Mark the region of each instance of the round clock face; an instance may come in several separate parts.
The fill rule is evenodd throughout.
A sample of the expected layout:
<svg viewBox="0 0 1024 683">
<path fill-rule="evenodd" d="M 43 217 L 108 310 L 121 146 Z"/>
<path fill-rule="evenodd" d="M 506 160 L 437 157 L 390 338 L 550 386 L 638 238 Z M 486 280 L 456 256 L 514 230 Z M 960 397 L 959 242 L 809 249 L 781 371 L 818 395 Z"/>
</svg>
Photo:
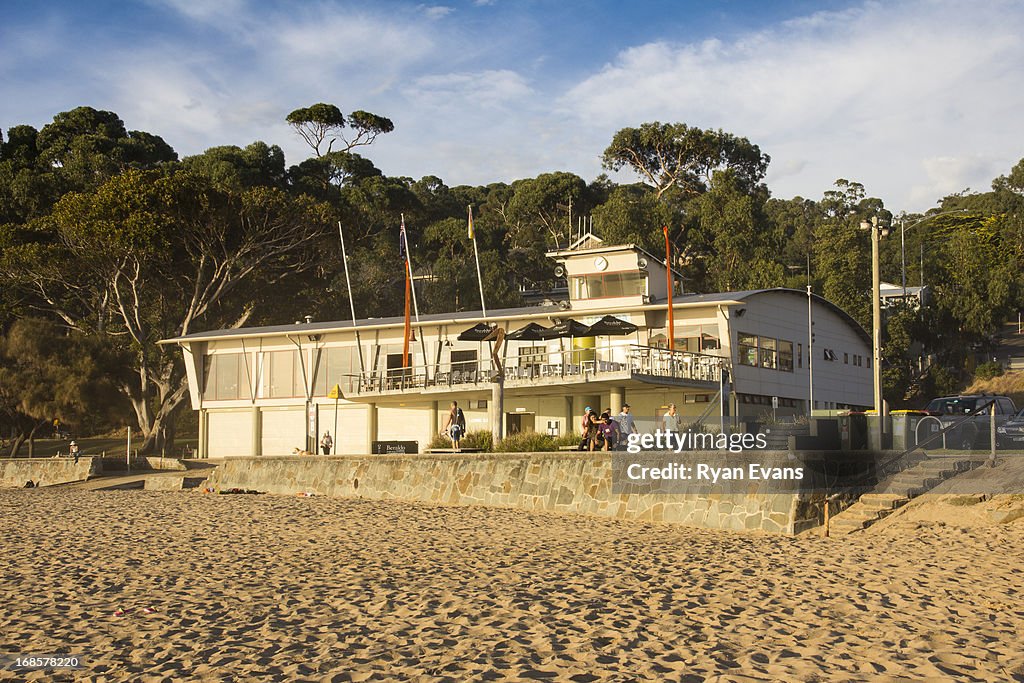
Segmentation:
<svg viewBox="0 0 1024 683">
<path fill-rule="evenodd" d="M 608 266 L 608 261 L 603 257 L 600 256 L 595 259 L 594 264 L 595 268 L 600 271 L 605 270 Z"/>
</svg>

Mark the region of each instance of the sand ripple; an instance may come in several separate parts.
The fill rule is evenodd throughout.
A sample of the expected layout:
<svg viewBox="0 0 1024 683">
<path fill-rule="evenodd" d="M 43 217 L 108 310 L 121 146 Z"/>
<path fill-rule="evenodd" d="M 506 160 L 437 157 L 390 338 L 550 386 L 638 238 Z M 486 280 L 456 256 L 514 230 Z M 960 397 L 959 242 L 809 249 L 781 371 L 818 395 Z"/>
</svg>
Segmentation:
<svg viewBox="0 0 1024 683">
<path fill-rule="evenodd" d="M 904 524 L 878 534 L 829 539 L 715 532 L 673 526 L 479 508 L 451 508 L 329 499 L 127 491 L 7 490 L 0 493 L 0 650 L 27 654 L 78 653 L 88 663 L 85 671 L 31 673 L 28 680 L 156 681 L 265 679 L 287 681 L 479 680 L 632 681 L 1024 680 L 1024 658 L 1019 643 L 1024 627 L 1024 523 L 967 529 L 935 524 Z M 0 680 L 22 679 L 25 675 L 0 670 Z"/>
</svg>

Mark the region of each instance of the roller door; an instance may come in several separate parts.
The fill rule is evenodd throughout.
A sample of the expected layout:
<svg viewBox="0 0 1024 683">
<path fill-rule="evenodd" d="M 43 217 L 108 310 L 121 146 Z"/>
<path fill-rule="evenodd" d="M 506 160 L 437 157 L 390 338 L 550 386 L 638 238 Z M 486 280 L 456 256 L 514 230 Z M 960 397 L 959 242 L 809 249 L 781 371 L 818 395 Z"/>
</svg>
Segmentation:
<svg viewBox="0 0 1024 683">
<path fill-rule="evenodd" d="M 301 407 L 284 409 L 265 409 L 261 411 L 262 427 L 261 431 L 262 439 L 262 445 L 261 455 L 268 456 L 291 455 L 295 448 L 304 449 L 306 445 L 306 432 L 305 409 Z"/>
<path fill-rule="evenodd" d="M 253 420 L 254 414 L 252 410 L 226 412 L 220 411 L 210 411 L 207 415 L 209 457 L 226 457 L 253 456 Z"/>
</svg>

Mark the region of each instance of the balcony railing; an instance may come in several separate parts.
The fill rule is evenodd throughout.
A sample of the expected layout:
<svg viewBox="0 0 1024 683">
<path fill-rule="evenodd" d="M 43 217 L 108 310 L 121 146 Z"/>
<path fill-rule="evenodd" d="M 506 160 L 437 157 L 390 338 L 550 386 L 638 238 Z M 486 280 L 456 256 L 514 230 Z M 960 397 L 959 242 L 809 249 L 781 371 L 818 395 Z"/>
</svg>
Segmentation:
<svg viewBox="0 0 1024 683">
<path fill-rule="evenodd" d="M 663 378 L 685 381 L 716 383 L 721 379 L 721 369 L 726 360 L 720 356 L 639 345 L 622 345 L 591 349 L 581 349 L 509 358 L 504 367 L 506 385 L 515 385 L 566 382 L 627 376 Z M 464 389 L 476 385 L 489 385 L 495 380 L 493 362 L 489 359 L 395 369 L 349 376 L 347 391 L 354 394 L 450 388 Z"/>
</svg>

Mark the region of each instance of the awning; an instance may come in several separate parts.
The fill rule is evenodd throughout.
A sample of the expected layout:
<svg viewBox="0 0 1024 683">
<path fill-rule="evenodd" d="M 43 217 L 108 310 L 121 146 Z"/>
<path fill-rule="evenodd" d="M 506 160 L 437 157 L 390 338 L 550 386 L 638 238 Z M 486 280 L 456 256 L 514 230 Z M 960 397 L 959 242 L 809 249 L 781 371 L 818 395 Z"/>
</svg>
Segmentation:
<svg viewBox="0 0 1024 683">
<path fill-rule="evenodd" d="M 543 339 L 551 339 L 573 337 L 583 337 L 587 336 L 588 328 L 587 326 L 573 319 L 567 319 L 547 329 L 543 334 Z"/>
<path fill-rule="evenodd" d="M 506 335 L 504 339 L 515 341 L 540 341 L 548 338 L 544 335 L 550 330 L 536 323 L 531 323 L 517 330 Z"/>
<path fill-rule="evenodd" d="M 457 339 L 461 341 L 482 341 L 491 333 L 493 328 L 482 322 L 481 322 L 459 334 Z"/>
<path fill-rule="evenodd" d="M 637 325 L 610 315 L 607 315 L 592 325 L 588 327 L 585 334 L 579 336 L 618 336 L 632 334 L 638 330 Z"/>
</svg>

